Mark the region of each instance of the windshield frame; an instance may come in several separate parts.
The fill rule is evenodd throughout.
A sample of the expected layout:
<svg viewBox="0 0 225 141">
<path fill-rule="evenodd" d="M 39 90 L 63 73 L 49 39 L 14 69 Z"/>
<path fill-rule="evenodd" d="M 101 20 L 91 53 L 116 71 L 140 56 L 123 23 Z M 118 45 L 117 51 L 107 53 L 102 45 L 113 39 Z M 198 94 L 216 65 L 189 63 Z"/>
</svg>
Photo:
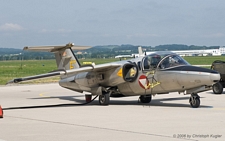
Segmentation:
<svg viewBox="0 0 225 141">
<path fill-rule="evenodd" d="M 186 60 L 179 55 L 175 53 L 171 53 L 173 54 L 169 54 L 165 56 L 164 56 L 158 64 L 156 68 L 159 69 L 167 69 L 179 66 L 183 66 L 190 65 Z M 170 59 L 176 60 L 173 58 L 177 57 L 175 58 L 179 60 L 177 60 L 172 62 L 172 60 Z M 165 64 L 168 66 L 164 66 L 163 68 L 163 64 Z M 166 61 L 167 59 L 167 63 L 163 63 Z"/>
<path fill-rule="evenodd" d="M 142 58 L 142 67 L 141 67 L 143 71 L 147 71 L 151 70 L 160 69 L 158 70 L 166 69 L 178 66 L 190 65 L 186 60 L 179 55 L 175 53 L 167 51 L 163 52 L 163 51 L 161 52 L 155 52 L 151 54 L 147 55 L 146 56 Z M 173 62 L 168 62 L 168 67 L 164 67 L 163 69 L 162 65 L 164 62 L 164 61 L 168 60 L 171 59 L 170 61 L 175 61 L 176 65 L 169 64 Z M 157 63 L 155 66 L 151 66 L 152 62 L 151 63 L 153 57 L 159 57 L 161 58 Z M 145 65 L 146 67 L 146 63 L 147 59 L 149 61 L 148 66 L 150 66 L 146 68 Z"/>
</svg>

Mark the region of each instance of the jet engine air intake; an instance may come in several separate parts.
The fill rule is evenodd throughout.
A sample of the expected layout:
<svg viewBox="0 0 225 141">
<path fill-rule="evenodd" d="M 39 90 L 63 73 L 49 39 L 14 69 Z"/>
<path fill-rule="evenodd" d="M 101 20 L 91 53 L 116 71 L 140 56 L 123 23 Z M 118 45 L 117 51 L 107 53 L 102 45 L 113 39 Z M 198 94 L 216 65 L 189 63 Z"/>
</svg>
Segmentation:
<svg viewBox="0 0 225 141">
<path fill-rule="evenodd" d="M 136 64 L 134 63 L 128 63 L 130 64 L 125 64 L 123 67 L 123 77 L 126 82 L 132 82 L 136 80 L 138 75 L 138 69 Z"/>
</svg>

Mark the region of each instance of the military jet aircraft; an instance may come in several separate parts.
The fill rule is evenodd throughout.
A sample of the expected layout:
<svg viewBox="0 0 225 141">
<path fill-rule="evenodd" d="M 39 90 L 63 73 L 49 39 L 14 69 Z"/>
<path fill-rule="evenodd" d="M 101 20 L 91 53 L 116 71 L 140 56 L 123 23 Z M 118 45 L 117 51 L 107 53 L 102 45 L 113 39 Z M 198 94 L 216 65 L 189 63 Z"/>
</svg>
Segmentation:
<svg viewBox="0 0 225 141">
<path fill-rule="evenodd" d="M 24 50 L 54 52 L 58 69 L 58 70 L 44 74 L 39 75 L 13 79 L 8 83 L 16 83 L 29 80 L 60 75 L 59 85 L 68 89 L 79 92 L 89 92 L 93 95 L 99 95 L 99 105 L 108 105 L 110 102 L 110 97 L 136 96 L 140 96 L 139 99 L 141 103 L 148 103 L 152 100 L 152 95 L 161 94 L 168 94 L 171 92 L 177 92 L 191 95 L 189 101 L 191 107 L 196 108 L 200 106 L 200 98 L 198 94 L 200 92 L 206 91 L 211 89 L 212 85 L 220 80 L 220 74 L 213 70 L 192 66 L 180 56 L 171 52 L 155 52 L 151 54 L 137 58 L 110 63 L 95 65 L 90 65 L 82 66 L 73 52 L 74 49 L 77 50 L 87 49 L 87 47 L 76 46 L 72 43 L 60 46 L 44 46 L 24 47 Z"/>
</svg>

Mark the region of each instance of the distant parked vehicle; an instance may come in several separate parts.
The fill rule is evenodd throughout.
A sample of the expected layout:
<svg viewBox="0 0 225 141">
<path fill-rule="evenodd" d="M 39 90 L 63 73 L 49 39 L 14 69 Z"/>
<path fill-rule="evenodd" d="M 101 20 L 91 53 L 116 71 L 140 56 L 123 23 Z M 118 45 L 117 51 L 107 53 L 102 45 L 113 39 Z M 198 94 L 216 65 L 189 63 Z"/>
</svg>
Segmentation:
<svg viewBox="0 0 225 141">
<path fill-rule="evenodd" d="M 213 62 L 211 68 L 212 69 L 220 73 L 221 78 L 219 82 L 215 83 L 212 88 L 215 95 L 216 94 L 221 94 L 223 93 L 223 89 L 225 86 L 225 61 L 217 60 Z"/>
</svg>

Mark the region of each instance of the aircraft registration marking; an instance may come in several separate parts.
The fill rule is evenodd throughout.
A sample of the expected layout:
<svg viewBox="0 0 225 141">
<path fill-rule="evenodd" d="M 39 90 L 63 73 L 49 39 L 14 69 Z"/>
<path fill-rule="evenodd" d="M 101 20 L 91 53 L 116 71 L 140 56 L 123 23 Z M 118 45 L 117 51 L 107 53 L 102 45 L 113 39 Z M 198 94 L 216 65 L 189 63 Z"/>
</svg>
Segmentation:
<svg viewBox="0 0 225 141">
<path fill-rule="evenodd" d="M 70 63 L 70 69 L 74 69 L 74 65 L 76 62 L 76 60 L 71 60 Z"/>
</svg>

